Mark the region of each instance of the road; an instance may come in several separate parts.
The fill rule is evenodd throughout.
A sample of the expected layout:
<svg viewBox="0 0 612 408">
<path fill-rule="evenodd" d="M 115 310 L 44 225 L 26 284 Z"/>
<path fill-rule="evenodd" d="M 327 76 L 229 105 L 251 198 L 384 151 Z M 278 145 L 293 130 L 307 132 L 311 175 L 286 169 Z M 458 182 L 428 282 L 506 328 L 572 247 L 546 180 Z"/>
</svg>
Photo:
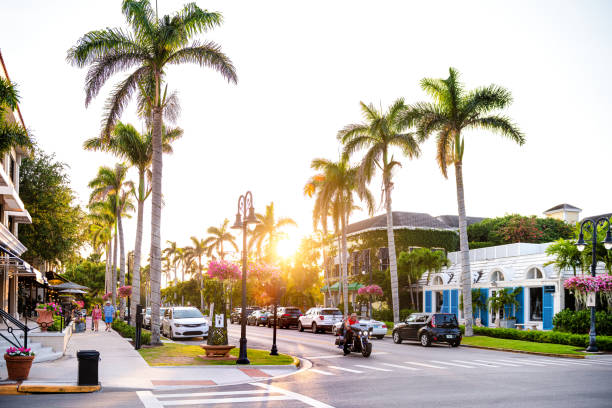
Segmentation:
<svg viewBox="0 0 612 408">
<path fill-rule="evenodd" d="M 357 354 L 345 356 L 333 345 L 334 337 L 330 334 L 316 334 L 294 330 L 278 330 L 277 341 L 279 352 L 291 354 L 312 361 L 312 368 L 286 377 L 236 386 L 212 387 L 175 391 L 103 392 L 81 396 L 71 395 L 57 395 L 5 397 L 0 405 L 8 407 L 39 406 L 68 407 L 133 407 L 158 408 L 166 406 L 271 408 L 318 407 L 457 407 L 612 407 L 612 355 L 592 356 L 584 360 L 565 359 L 476 349 L 464 347 L 452 348 L 440 345 L 424 348 L 416 343 L 393 344 L 391 339 L 373 340 L 373 355 L 367 359 Z M 251 326 L 247 328 L 248 347 L 270 349 L 272 329 Z M 238 344 L 239 326 L 231 325 L 229 329 L 230 342 Z M 186 343 L 200 344 L 200 339 Z"/>
</svg>

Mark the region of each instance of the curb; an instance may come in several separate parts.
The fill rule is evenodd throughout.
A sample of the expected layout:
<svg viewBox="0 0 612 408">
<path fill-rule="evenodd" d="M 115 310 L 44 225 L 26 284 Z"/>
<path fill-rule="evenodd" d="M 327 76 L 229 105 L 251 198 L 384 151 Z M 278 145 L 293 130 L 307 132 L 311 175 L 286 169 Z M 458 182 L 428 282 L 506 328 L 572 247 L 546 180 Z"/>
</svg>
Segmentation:
<svg viewBox="0 0 612 408">
<path fill-rule="evenodd" d="M 491 350 L 509 352 L 524 354 L 527 354 L 543 356 L 564 358 L 577 359 L 585 359 L 585 356 L 579 355 L 563 354 L 547 353 L 530 351 L 499 348 L 461 344 L 460 347 L 474 348 L 479 349 Z"/>
<path fill-rule="evenodd" d="M 73 383 L 43 383 L 29 384 L 21 382 L 21 383 L 0 386 L 0 395 L 28 395 L 36 393 L 90 393 L 99 391 L 102 387 L 100 385 L 90 386 L 80 386 Z"/>
</svg>

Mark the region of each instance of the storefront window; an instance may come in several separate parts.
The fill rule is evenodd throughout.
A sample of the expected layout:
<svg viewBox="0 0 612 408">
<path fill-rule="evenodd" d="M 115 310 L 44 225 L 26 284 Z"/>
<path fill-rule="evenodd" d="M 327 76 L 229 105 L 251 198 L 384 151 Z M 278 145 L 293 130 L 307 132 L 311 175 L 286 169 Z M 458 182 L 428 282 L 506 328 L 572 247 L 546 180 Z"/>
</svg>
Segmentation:
<svg viewBox="0 0 612 408">
<path fill-rule="evenodd" d="M 542 321 L 542 309 L 543 293 L 541 287 L 538 287 L 529 289 L 530 301 L 530 312 L 529 316 L 531 321 Z"/>
<path fill-rule="evenodd" d="M 435 312 L 440 312 L 442 308 L 443 304 L 443 292 L 441 291 L 435 292 L 436 296 L 435 295 L 436 301 L 436 305 Z"/>
</svg>

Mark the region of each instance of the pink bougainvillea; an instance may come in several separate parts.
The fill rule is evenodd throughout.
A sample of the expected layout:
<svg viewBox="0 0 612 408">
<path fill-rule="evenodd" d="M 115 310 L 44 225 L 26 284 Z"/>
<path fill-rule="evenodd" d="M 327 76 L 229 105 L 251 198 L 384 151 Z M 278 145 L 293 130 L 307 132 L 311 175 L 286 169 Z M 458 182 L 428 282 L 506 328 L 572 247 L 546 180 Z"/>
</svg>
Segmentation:
<svg viewBox="0 0 612 408">
<path fill-rule="evenodd" d="M 132 291 L 132 286 L 123 286 L 118 288 L 118 295 L 121 297 L 128 297 L 131 295 Z"/>
<path fill-rule="evenodd" d="M 223 260 L 214 260 L 209 262 L 208 267 L 207 274 L 209 277 L 218 279 L 222 281 L 229 280 L 236 280 L 240 279 L 242 275 L 239 266 L 235 263 Z"/>
<path fill-rule="evenodd" d="M 280 268 L 274 265 L 267 264 L 263 263 L 254 263 L 248 265 L 248 276 L 261 282 L 266 282 L 280 277 Z"/>
<path fill-rule="evenodd" d="M 102 296 L 103 301 L 105 301 L 105 302 L 110 299 L 112 298 L 112 293 L 110 292 L 108 292 Z"/>
<path fill-rule="evenodd" d="M 590 276 L 576 276 L 566 280 L 564 283 L 564 287 L 567 289 L 574 290 L 580 292 L 612 292 L 612 276 L 608 275 L 598 276 L 594 277 Z"/>
<path fill-rule="evenodd" d="M 81 309 L 85 308 L 84 307 L 84 301 L 82 301 L 78 300 L 73 302 Z"/>
<path fill-rule="evenodd" d="M 373 285 L 364 286 L 359 289 L 358 292 L 359 295 L 381 296 L 383 295 L 383 291 L 381 287 L 377 285 L 373 284 Z"/>
</svg>

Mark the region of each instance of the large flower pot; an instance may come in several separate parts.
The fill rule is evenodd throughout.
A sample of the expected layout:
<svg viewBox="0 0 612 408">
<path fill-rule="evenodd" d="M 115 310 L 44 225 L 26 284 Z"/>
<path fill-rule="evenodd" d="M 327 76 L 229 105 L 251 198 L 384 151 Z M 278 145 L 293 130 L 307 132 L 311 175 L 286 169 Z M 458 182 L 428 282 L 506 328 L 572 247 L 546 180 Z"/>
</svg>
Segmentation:
<svg viewBox="0 0 612 408">
<path fill-rule="evenodd" d="M 47 328 L 53 325 L 54 320 L 53 319 L 53 310 L 37 309 L 38 317 L 36 321 L 37 323 L 40 327 L 43 332 L 47 331 Z"/>
<path fill-rule="evenodd" d="M 8 380 L 25 380 L 28 378 L 30 369 L 32 365 L 35 356 L 10 356 L 5 353 L 4 358 L 6 361 L 8 376 Z"/>
</svg>

